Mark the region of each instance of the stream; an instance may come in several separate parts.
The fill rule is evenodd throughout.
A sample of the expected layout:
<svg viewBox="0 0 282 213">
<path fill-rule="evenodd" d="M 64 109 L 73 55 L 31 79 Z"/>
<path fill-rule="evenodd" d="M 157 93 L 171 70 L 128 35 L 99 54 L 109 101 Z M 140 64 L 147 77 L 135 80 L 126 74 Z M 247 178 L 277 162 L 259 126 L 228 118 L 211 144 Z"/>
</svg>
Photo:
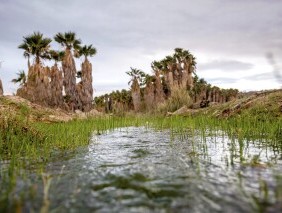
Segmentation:
<svg viewBox="0 0 282 213">
<path fill-rule="evenodd" d="M 263 143 L 231 141 L 222 131 L 215 135 L 207 134 L 204 139 L 199 134 L 184 138 L 167 130 L 160 131 L 143 127 L 121 128 L 98 135 L 94 134 L 88 147 L 80 149 L 78 153 L 67 158 L 52 162 L 47 165 L 46 172 L 50 180 L 50 186 L 47 196 L 49 212 L 200 212 L 274 212 L 281 211 L 281 201 L 277 197 L 277 193 L 281 191 L 281 172 L 282 166 L 281 153 Z M 26 201 L 23 207 L 23 211 L 37 210 L 43 207 L 42 200 L 35 198 Z M 44 187 L 40 177 L 30 173 L 30 182 L 29 187 L 34 187 L 34 182 L 39 191 L 44 191 Z M 28 184 L 19 184 L 19 188 L 26 188 Z"/>
</svg>

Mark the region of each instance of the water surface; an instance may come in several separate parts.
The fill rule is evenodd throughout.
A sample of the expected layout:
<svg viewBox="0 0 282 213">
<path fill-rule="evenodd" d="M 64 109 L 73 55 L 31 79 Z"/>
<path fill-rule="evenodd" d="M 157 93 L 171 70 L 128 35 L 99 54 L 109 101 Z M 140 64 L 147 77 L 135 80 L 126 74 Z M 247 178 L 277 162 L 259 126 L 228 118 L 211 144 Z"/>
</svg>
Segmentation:
<svg viewBox="0 0 282 213">
<path fill-rule="evenodd" d="M 275 192 L 279 191 L 276 175 L 281 175 L 282 162 L 280 153 L 263 143 L 232 140 L 221 131 L 215 135 L 208 132 L 204 135 L 196 134 L 186 136 L 174 134 L 168 130 L 160 131 L 142 127 L 129 127 L 107 132 L 101 135 L 94 134 L 88 147 L 80 150 L 78 154 L 50 163 L 46 170 L 51 179 L 51 183 L 48 195 L 49 207 L 50 212 L 252 212 L 261 211 L 275 212 L 281 210 Z M 26 210 L 41 208 L 43 204 L 38 201 L 36 206 L 32 200 L 24 206 Z M 34 177 L 34 181 L 39 181 L 37 188 L 44 190 L 40 181 L 40 177 Z"/>
</svg>

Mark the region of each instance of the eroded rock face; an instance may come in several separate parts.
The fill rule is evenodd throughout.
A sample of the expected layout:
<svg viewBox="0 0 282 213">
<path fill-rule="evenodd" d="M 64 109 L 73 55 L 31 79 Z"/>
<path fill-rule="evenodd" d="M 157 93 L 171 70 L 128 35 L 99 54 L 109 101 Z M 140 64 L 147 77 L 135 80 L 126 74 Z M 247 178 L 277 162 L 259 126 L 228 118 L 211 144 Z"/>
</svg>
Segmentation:
<svg viewBox="0 0 282 213">
<path fill-rule="evenodd" d="M 3 92 L 3 87 L 1 79 L 0 80 L 0 96 L 3 96 L 4 90 Z"/>
</svg>

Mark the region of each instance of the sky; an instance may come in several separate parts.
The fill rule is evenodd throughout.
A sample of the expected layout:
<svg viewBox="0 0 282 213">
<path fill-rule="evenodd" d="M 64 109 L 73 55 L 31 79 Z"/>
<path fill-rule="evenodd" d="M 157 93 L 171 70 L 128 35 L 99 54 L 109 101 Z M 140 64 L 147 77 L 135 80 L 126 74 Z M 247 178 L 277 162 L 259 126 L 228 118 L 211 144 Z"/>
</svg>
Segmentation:
<svg viewBox="0 0 282 213">
<path fill-rule="evenodd" d="M 53 38 L 56 33 L 61 32 L 74 31 L 84 44 L 92 44 L 97 50 L 97 55 L 90 59 L 93 69 L 93 82 L 94 92 L 96 96 L 115 90 L 128 89 L 129 76 L 124 73 L 132 67 L 140 69 L 148 73 L 152 73 L 150 65 L 153 60 L 162 60 L 165 56 L 173 54 L 174 48 L 179 47 L 189 50 L 197 59 L 197 75 L 213 85 L 223 88 L 236 88 L 242 91 L 273 89 L 282 88 L 282 0 L 192 0 L 106 0 L 39 0 L 0 0 L 0 59 L 1 63 L 0 78 L 2 80 L 5 94 L 14 94 L 19 86 L 10 82 L 21 69 L 27 71 L 27 61 L 23 56 L 23 50 L 16 48 L 23 42 L 23 37 L 39 31 L 49 38 Z M 62 49 L 56 42 L 52 42 L 52 49 Z M 78 71 L 83 59 L 78 59 L 76 62 Z M 44 65 L 51 65 L 50 62 L 45 61 Z"/>
</svg>

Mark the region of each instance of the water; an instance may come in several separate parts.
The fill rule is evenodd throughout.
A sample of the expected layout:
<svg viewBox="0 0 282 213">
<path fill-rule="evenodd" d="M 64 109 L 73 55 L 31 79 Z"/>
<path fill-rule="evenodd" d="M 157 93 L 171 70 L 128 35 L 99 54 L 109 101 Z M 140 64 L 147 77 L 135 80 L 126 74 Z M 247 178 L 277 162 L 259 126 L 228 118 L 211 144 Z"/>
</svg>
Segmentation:
<svg viewBox="0 0 282 213">
<path fill-rule="evenodd" d="M 51 182 L 47 198 L 49 211 L 54 212 L 254 212 L 261 211 L 276 212 L 281 210 L 281 202 L 274 193 L 280 190 L 276 176 L 281 174 L 282 163 L 281 154 L 268 147 L 262 142 L 233 141 L 221 132 L 214 135 L 207 132 L 205 136 L 197 134 L 189 137 L 182 137 L 169 131 L 159 131 L 142 127 L 130 127 L 116 130 L 100 135 L 93 135 L 89 147 L 80 150 L 78 154 L 51 163 L 47 166 L 46 171 Z M 31 188 L 37 187 L 37 191 L 43 191 L 42 177 L 31 174 L 28 179 L 31 183 L 19 185 L 18 188 Z M 23 207 L 23 211 L 38 210 L 45 206 L 46 202 L 39 200 L 36 195 L 34 199 L 27 199 Z"/>
</svg>

